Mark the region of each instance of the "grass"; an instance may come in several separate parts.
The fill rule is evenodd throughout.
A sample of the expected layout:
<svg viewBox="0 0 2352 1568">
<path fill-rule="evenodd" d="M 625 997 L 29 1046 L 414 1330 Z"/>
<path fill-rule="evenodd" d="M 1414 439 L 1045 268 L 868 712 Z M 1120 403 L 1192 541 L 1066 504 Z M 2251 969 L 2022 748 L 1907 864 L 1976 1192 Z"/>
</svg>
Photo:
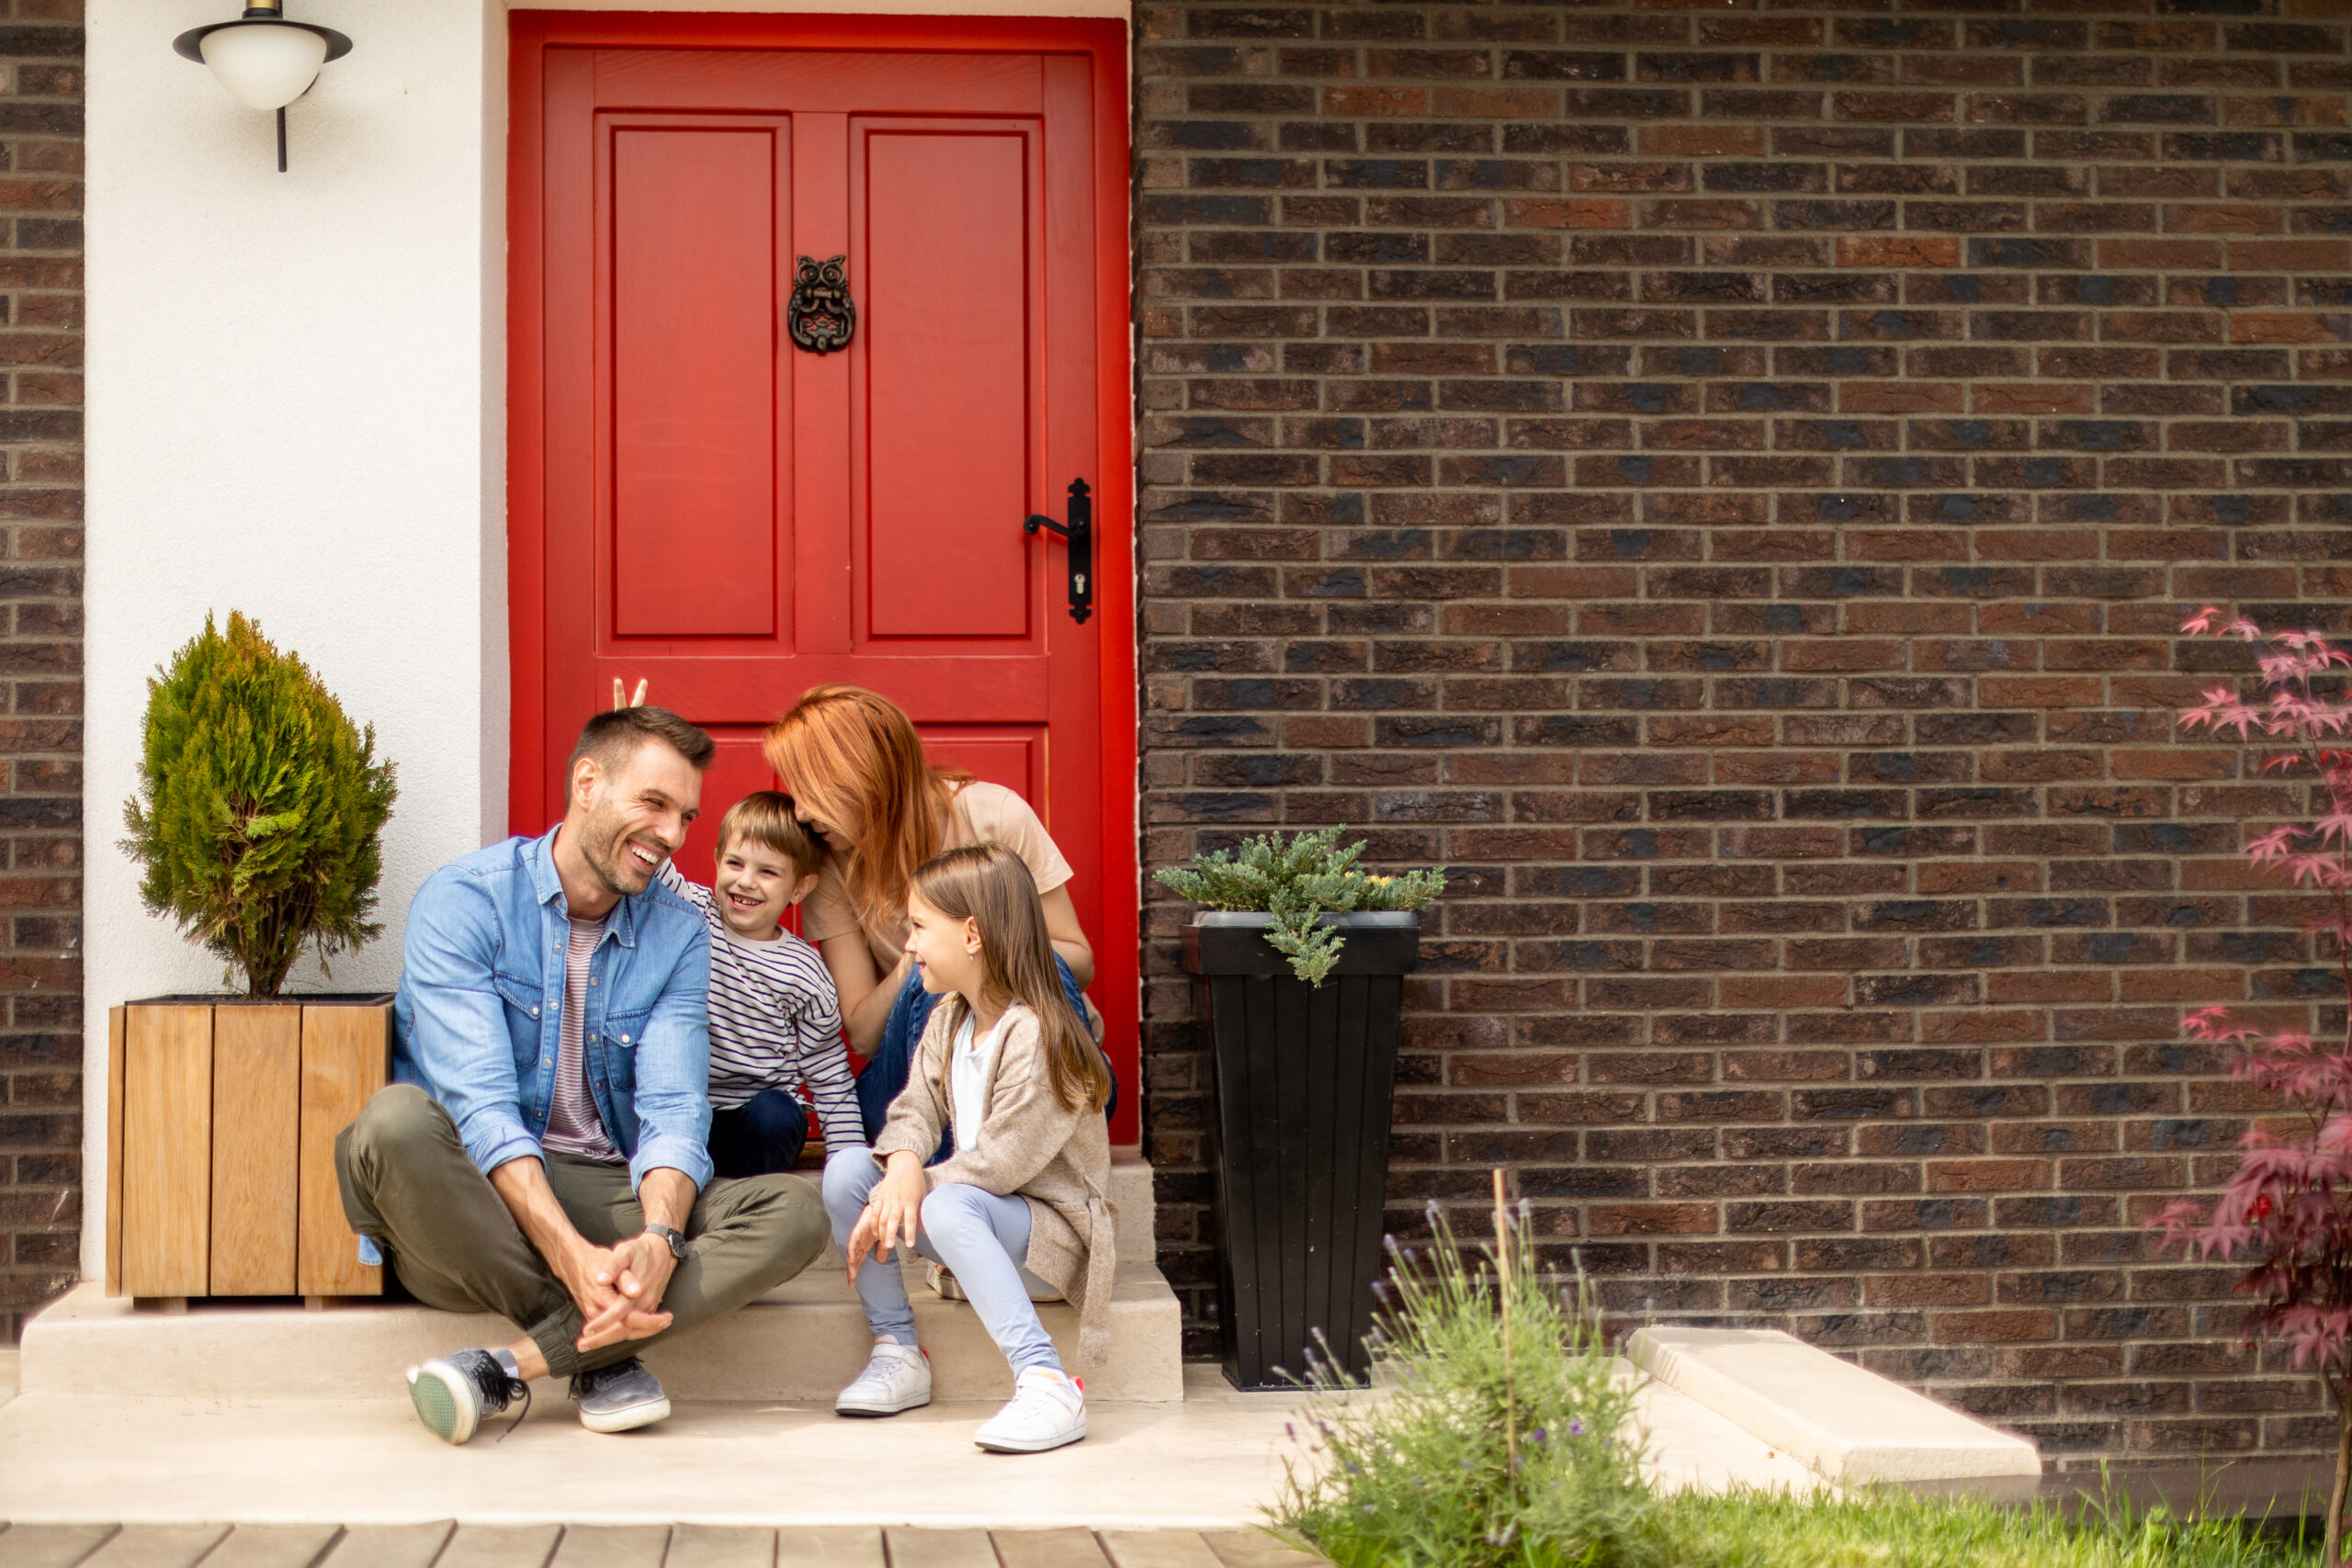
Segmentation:
<svg viewBox="0 0 2352 1568">
<path fill-rule="evenodd" d="M 1687 1494 L 1654 1499 L 1641 1560 L 1652 1568 L 2315 1568 L 2320 1561 L 2315 1528 L 2308 1544 L 2278 1538 L 2233 1519 L 2185 1520 L 2159 1509 L 2139 1514 L 2122 1506 L 2090 1511 L 2070 1522 L 2048 1508 L 2015 1509 L 1967 1499 L 1928 1499 L 1892 1492 L 1843 1496 L 1743 1494 L 1712 1497 Z"/>
<path fill-rule="evenodd" d="M 1433 1241 L 1418 1250 L 1395 1245 L 1374 1344 L 1393 1382 L 1376 1397 L 1348 1386 L 1326 1366 L 1311 1370 L 1283 1494 L 1272 1512 L 1276 1531 L 1351 1568 L 2318 1568 L 2317 1537 L 2233 1519 L 2192 1519 L 2121 1504 L 2082 1510 L 2071 1520 L 2046 1507 L 2007 1508 L 1971 1499 L 1927 1499 L 1898 1491 L 1795 1496 L 1781 1494 L 1657 1495 L 1644 1483 L 1632 1395 L 1583 1284 L 1560 1292 L 1538 1273 L 1523 1217 L 1503 1245 L 1464 1252 L 1432 1207 Z"/>
</svg>

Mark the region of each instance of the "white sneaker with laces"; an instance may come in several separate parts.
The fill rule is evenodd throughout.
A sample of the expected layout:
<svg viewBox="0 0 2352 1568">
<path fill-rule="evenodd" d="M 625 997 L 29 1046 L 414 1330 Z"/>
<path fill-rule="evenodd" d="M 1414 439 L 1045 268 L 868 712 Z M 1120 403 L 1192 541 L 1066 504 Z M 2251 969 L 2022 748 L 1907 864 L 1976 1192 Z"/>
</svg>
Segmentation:
<svg viewBox="0 0 2352 1568">
<path fill-rule="evenodd" d="M 1083 1439 L 1087 1431 L 1082 1383 L 1054 1369 L 1033 1367 L 1020 1373 L 1013 1399 L 976 1432 L 975 1441 L 983 1450 L 1004 1453 L 1041 1452 Z"/>
<path fill-rule="evenodd" d="M 865 1371 L 836 1397 L 835 1409 L 840 1416 L 876 1417 L 891 1416 L 929 1404 L 932 1396 L 932 1377 L 927 1353 L 918 1348 L 877 1341 Z"/>
</svg>

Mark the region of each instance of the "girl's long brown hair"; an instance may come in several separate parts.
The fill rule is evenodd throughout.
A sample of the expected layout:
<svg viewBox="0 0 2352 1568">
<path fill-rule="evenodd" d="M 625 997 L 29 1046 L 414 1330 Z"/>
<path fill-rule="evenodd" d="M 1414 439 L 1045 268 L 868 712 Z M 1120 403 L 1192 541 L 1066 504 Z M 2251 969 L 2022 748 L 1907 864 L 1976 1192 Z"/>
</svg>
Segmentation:
<svg viewBox="0 0 2352 1568">
<path fill-rule="evenodd" d="M 771 766 L 821 822 L 850 841 L 842 870 L 849 897 L 864 926 L 885 928 L 899 919 L 917 869 L 939 852 L 949 799 L 971 774 L 929 765 L 920 738 L 904 710 L 877 693 L 847 684 L 813 686 L 765 731 L 763 751 Z"/>
<path fill-rule="evenodd" d="M 1052 1086 L 1065 1105 L 1073 1110 L 1101 1110 L 1112 1089 L 1108 1067 L 1089 1030 L 1070 1006 L 1057 972 L 1040 897 L 1028 867 L 1018 856 L 994 845 L 978 844 L 950 849 L 926 861 L 915 873 L 914 893 L 951 920 L 974 920 L 980 939 L 984 992 L 993 1000 L 1025 1004 L 1039 1017 Z M 961 997 L 944 998 L 942 1005 L 963 1009 Z M 939 1086 L 943 1103 L 953 1102 L 944 1080 Z M 958 1015 L 951 1014 L 950 1030 L 961 1026 Z"/>
</svg>

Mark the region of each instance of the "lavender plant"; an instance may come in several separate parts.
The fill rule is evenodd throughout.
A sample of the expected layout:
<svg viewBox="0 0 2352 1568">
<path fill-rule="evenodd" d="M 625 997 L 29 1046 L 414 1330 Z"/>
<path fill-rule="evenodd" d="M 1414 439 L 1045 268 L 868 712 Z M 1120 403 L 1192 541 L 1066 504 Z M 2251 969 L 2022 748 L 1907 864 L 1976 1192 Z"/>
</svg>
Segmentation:
<svg viewBox="0 0 2352 1568">
<path fill-rule="evenodd" d="M 1626 1568 L 1642 1559 L 1648 1494 L 1641 1474 L 1641 1442 L 1633 1424 L 1634 1387 L 1605 1344 L 1592 1294 L 1581 1279 L 1564 1290 L 1539 1272 L 1523 1210 L 1497 1242 L 1466 1254 L 1434 1205 L 1427 1250 L 1389 1243 L 1391 1260 L 1373 1340 L 1391 1386 L 1367 1391 L 1351 1386 L 1325 1361 L 1308 1370 L 1309 1398 L 1292 1431 L 1301 1451 L 1289 1461 L 1275 1522 L 1345 1568 Z"/>
</svg>

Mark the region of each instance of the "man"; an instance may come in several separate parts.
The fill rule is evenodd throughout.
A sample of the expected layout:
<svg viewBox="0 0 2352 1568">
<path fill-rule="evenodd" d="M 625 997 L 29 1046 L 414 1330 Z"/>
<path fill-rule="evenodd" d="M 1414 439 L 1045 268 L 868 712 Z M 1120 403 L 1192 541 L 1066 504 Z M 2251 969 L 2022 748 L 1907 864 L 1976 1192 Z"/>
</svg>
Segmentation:
<svg viewBox="0 0 2352 1568">
<path fill-rule="evenodd" d="M 343 1201 L 365 1252 L 380 1247 L 410 1294 L 443 1310 L 503 1314 L 525 1332 L 508 1347 L 459 1350 L 407 1371 L 412 1402 L 426 1428 L 458 1444 L 543 1376 L 568 1375 L 583 1426 L 605 1433 L 643 1427 L 670 1414 L 664 1391 L 637 1358 L 644 1348 L 735 1309 L 799 1272 L 825 1247 L 828 1222 L 814 1187 L 788 1174 L 714 1182 L 707 1151 L 707 936 L 702 916 L 654 879 L 693 821 L 714 743 L 704 732 L 661 707 L 634 706 L 599 715 L 584 727 L 570 764 L 567 811 L 558 829 L 538 840 L 511 839 L 443 867 L 412 903 L 395 1015 L 394 1079 L 336 1140 Z"/>
</svg>

